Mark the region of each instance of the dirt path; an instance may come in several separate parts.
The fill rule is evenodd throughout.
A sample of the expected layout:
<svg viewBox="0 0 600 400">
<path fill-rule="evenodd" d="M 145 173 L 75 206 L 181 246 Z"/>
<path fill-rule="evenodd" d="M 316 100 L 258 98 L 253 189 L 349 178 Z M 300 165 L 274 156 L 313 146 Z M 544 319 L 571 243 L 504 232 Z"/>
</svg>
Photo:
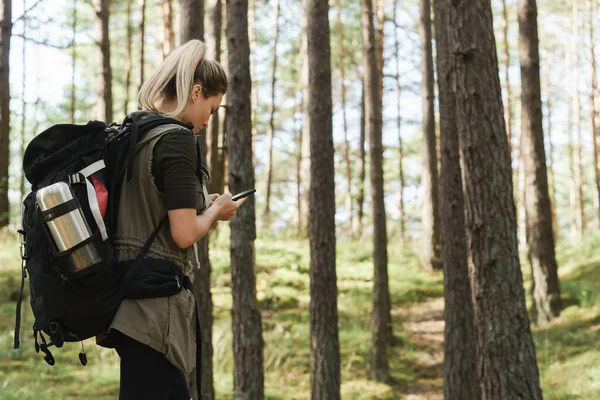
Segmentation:
<svg viewBox="0 0 600 400">
<path fill-rule="evenodd" d="M 443 312 L 444 306 L 443 297 L 431 301 L 419 304 L 405 310 L 395 310 L 400 319 L 404 321 L 403 328 L 410 336 L 410 342 L 417 347 L 420 354 L 414 366 L 419 372 L 420 379 L 411 385 L 407 391 L 408 395 L 401 398 L 405 400 L 443 400 L 443 343 L 444 329 Z"/>
</svg>

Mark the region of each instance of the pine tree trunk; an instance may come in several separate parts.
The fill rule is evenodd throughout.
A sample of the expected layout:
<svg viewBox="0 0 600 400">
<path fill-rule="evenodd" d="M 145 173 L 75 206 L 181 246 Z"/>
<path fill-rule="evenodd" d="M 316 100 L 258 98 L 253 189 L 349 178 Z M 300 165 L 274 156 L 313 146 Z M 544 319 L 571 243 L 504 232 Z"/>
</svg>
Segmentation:
<svg viewBox="0 0 600 400">
<path fill-rule="evenodd" d="M 507 135 L 509 146 L 509 150 L 512 156 L 512 117 L 511 94 L 510 80 L 509 76 L 510 60 L 510 51 L 508 37 L 508 13 L 506 4 L 506 0 L 502 0 L 502 25 L 503 33 L 504 67 L 504 84 L 506 96 L 506 102 L 504 110 L 506 125 Z"/>
<path fill-rule="evenodd" d="M 26 91 L 26 81 L 25 76 L 22 80 L 21 97 L 21 135 L 20 152 L 21 158 L 24 156 L 26 144 L 26 126 L 27 114 Z M 25 187 L 25 171 L 21 169 L 19 179 L 19 186 L 21 197 L 22 200 L 26 194 Z M 23 14 L 23 30 L 24 36 L 28 31 L 27 2 L 27 0 L 23 0 L 23 10 L 25 10 Z M 23 40 L 22 47 L 22 71 L 26 71 L 26 67 L 27 63 L 26 56 L 27 42 Z"/>
<path fill-rule="evenodd" d="M 455 70 L 449 33 L 450 23 L 455 20 L 452 14 L 453 10 L 448 6 L 448 2 L 434 0 L 434 6 L 440 115 L 440 144 L 441 156 L 440 187 L 442 231 L 443 237 L 442 246 L 444 277 L 445 319 L 444 342 L 444 399 L 479 400 L 479 389 L 476 383 L 476 344 L 471 284 L 467 258 L 464 213 L 464 198 L 462 188 L 461 171 L 457 125 L 456 100 L 454 91 L 455 79 Z"/>
<path fill-rule="evenodd" d="M 145 31 L 146 9 L 146 0 L 141 0 L 141 6 L 140 29 L 140 57 L 139 61 L 140 71 L 140 76 L 138 90 L 139 91 L 144 82 L 145 78 Z"/>
<path fill-rule="evenodd" d="M 365 74 L 365 94 L 367 109 L 367 128 L 369 135 L 370 177 L 372 191 L 373 207 L 374 275 L 373 307 L 371 321 L 372 342 L 371 347 L 371 378 L 381 382 L 389 381 L 390 377 L 387 350 L 390 338 L 389 333 L 390 313 L 388 275 L 387 268 L 387 243 L 386 222 L 384 198 L 382 131 L 382 109 L 379 101 L 380 81 L 376 55 L 375 29 L 373 23 L 373 5 L 372 0 L 361 0 L 362 8 L 363 64 Z"/>
<path fill-rule="evenodd" d="M 10 45 L 12 25 L 12 8 L 10 0 L 0 0 L 0 9 L 2 13 L 0 16 L 1 32 L 0 37 L 0 228 L 8 225 L 9 221 L 9 206 L 8 191 L 9 171 L 10 107 L 10 80 L 9 65 Z"/>
<path fill-rule="evenodd" d="M 212 337 L 213 307 L 211 289 L 211 274 L 212 268 L 209 255 L 209 240 L 210 232 L 202 238 L 197 243 L 200 266 L 192 271 L 192 278 L 195 296 L 198 307 L 198 313 L 202 335 L 201 383 L 201 392 L 204 399 L 214 399 L 214 383 L 212 363 L 213 356 Z M 204 0 L 184 0 L 181 4 L 181 21 L 180 42 L 183 44 L 193 39 L 203 40 L 204 34 Z M 207 152 L 206 133 L 197 137 L 203 163 L 207 158 Z M 186 376 L 191 392 L 194 396 L 197 392 L 196 369 Z"/>
<path fill-rule="evenodd" d="M 78 21 L 77 16 L 77 0 L 73 0 L 72 6 L 73 8 L 73 16 L 71 28 L 72 30 L 71 53 L 71 60 L 72 64 L 71 75 L 71 81 L 70 104 L 70 113 L 71 123 L 74 124 L 75 123 L 76 91 L 76 85 L 75 81 L 76 77 L 76 70 L 77 50 L 76 46 L 77 26 Z"/>
<path fill-rule="evenodd" d="M 252 85 L 252 94 L 251 92 L 252 104 L 251 118 L 252 122 L 252 140 L 253 162 L 253 167 L 255 170 L 257 165 L 256 152 L 256 140 L 258 132 L 256 126 L 256 111 L 259 107 L 258 86 L 255 80 L 256 74 L 256 56 L 257 52 L 256 33 L 256 0 L 249 0 L 249 37 L 251 53 L 250 54 L 250 62 Z"/>
<path fill-rule="evenodd" d="M 340 400 L 340 356 L 338 332 L 336 257 L 334 154 L 332 119 L 332 94 L 330 53 L 329 6 L 327 0 L 308 0 L 307 34 L 307 55 L 309 67 L 309 92 L 311 183 L 309 222 L 310 262 L 310 338 L 311 360 L 311 400 Z"/>
<path fill-rule="evenodd" d="M 549 193 L 544 142 L 540 75 L 539 44 L 537 24 L 537 9 L 536 0 L 518 0 L 518 11 L 521 75 L 522 121 L 522 137 L 526 151 L 524 159 L 526 186 L 526 213 L 528 257 L 533 272 L 532 299 L 533 297 L 532 320 L 538 324 L 544 324 L 560 314 L 560 292 L 555 254 L 551 205 Z"/>
<path fill-rule="evenodd" d="M 280 4 L 280 0 L 275 0 L 274 11 L 275 24 L 272 39 L 273 46 L 272 51 L 271 91 L 271 101 L 269 107 L 269 121 L 267 133 L 267 169 L 266 173 L 267 177 L 266 186 L 265 207 L 263 216 L 265 226 L 270 227 L 270 204 L 271 194 L 273 159 L 273 140 L 275 128 L 274 123 L 276 91 L 277 52 L 277 48 L 279 33 L 279 24 Z"/>
<path fill-rule="evenodd" d="M 123 111 L 126 115 L 129 109 L 130 93 L 132 69 L 133 62 L 132 47 L 133 36 L 132 17 L 132 0 L 127 0 L 127 12 L 126 33 L 127 37 L 126 41 L 127 51 L 126 49 L 125 70 L 125 96 L 123 106 Z"/>
<path fill-rule="evenodd" d="M 400 75 L 400 40 L 398 36 L 397 27 L 394 27 L 394 54 L 396 62 L 396 78 L 397 116 L 396 121 L 398 137 L 399 151 L 399 200 L 398 204 L 399 222 L 399 230 L 400 246 L 405 247 L 405 227 L 404 194 L 404 188 L 405 184 L 404 180 L 403 159 L 403 141 L 401 131 L 402 118 L 401 117 L 401 99 L 402 91 Z M 396 22 L 396 16 L 397 0 L 394 0 L 392 21 Z"/>
<path fill-rule="evenodd" d="M 232 314 L 234 369 L 234 399 L 262 400 L 264 396 L 263 343 L 260 313 L 257 306 L 256 293 L 256 272 L 254 243 L 256 236 L 255 211 L 255 196 L 250 196 L 231 221 L 231 232 L 230 245 L 233 305 Z M 230 86 L 228 91 L 227 142 L 231 146 L 228 151 L 229 155 L 229 188 L 232 194 L 255 186 L 252 163 L 251 94 L 250 61 L 250 51 L 248 35 L 248 0 L 227 0 L 227 23 L 228 65 L 237 67 L 230 69 Z"/>
<path fill-rule="evenodd" d="M 181 0 L 180 18 L 181 22 L 180 42 L 183 44 L 193 39 L 204 40 L 204 0 Z"/>
<path fill-rule="evenodd" d="M 299 228 L 300 233 L 299 237 L 306 237 L 308 233 L 309 206 L 310 192 L 310 184 L 311 180 L 310 173 L 311 169 L 310 164 L 310 133 L 309 96 L 309 73 L 308 58 L 303 56 L 301 71 L 302 93 L 303 102 L 302 103 L 304 119 L 303 124 L 303 129 L 301 150 L 302 152 L 301 173 L 302 183 L 301 220 Z M 308 54 L 307 35 L 307 21 L 308 17 L 307 12 L 308 0 L 303 0 L 301 54 Z"/>
<path fill-rule="evenodd" d="M 430 9 L 430 0 L 420 0 L 420 11 L 419 32 L 421 40 L 421 65 L 422 85 L 421 90 L 423 109 L 423 163 L 422 182 L 424 195 L 422 212 L 423 224 L 423 246 L 421 252 L 421 264 L 427 270 L 431 271 L 441 268 L 440 251 L 439 188 L 437 150 L 435 128 L 434 101 L 434 82 Z"/>
<path fill-rule="evenodd" d="M 547 98 L 546 104 L 547 112 L 547 123 L 545 131 L 548 143 L 548 182 L 552 216 L 552 225 L 554 242 L 556 245 L 558 233 L 558 229 L 556 209 L 556 192 L 555 185 L 554 162 L 554 151 L 552 130 L 553 130 L 552 120 L 553 110 L 553 104 L 552 99 L 553 93 L 550 86 L 550 60 L 548 60 L 544 63 L 545 87 L 544 93 L 545 91 Z"/>
<path fill-rule="evenodd" d="M 596 57 L 595 40 L 594 18 L 597 14 L 597 5 L 596 0 L 589 0 L 589 5 L 588 21 L 590 28 L 589 32 L 590 38 L 590 55 L 592 74 L 591 81 L 591 91 L 590 95 L 591 107 L 590 124 L 593 143 L 594 168 L 595 172 L 597 204 L 595 210 L 597 227 L 600 227 L 600 167 L 599 146 L 600 124 L 598 106 L 596 99 L 598 95 L 598 81 Z"/>
<path fill-rule="evenodd" d="M 224 172 L 221 167 L 222 165 L 221 159 L 224 155 L 219 153 L 220 121 L 220 113 L 216 112 L 210 119 L 209 130 L 210 134 L 207 137 L 207 146 L 208 150 L 207 157 L 207 164 L 210 168 L 211 180 L 208 186 L 209 193 L 222 193 L 224 184 Z M 212 24 L 213 32 L 212 36 L 213 42 L 212 47 L 214 51 L 214 59 L 220 62 L 221 58 L 222 22 L 222 0 L 216 0 L 212 13 Z"/>
<path fill-rule="evenodd" d="M 572 55 L 572 69 L 575 75 L 572 86 L 574 91 L 574 121 L 573 125 L 574 127 L 572 147 L 572 154 L 574 178 L 573 183 L 575 228 L 575 232 L 578 237 L 582 236 L 585 229 L 586 222 L 584 212 L 583 187 L 583 174 L 581 156 L 581 108 L 579 88 L 579 70 L 580 66 L 579 49 L 579 25 L 580 21 L 579 14 L 579 0 L 573 0 L 573 31 L 571 47 Z"/>
<path fill-rule="evenodd" d="M 362 82 L 361 109 L 359 147 L 359 177 L 357 199 L 357 216 L 355 220 L 355 225 L 353 228 L 353 236 L 358 240 L 362 239 L 363 227 L 364 205 L 365 182 L 366 176 L 366 154 L 365 150 L 366 134 L 366 128 L 365 81 L 366 79 L 363 75 Z"/>
<path fill-rule="evenodd" d="M 337 22 L 336 27 L 339 45 L 339 56 L 341 103 L 343 123 L 344 139 L 344 157 L 346 184 L 348 188 L 346 196 L 346 207 L 348 208 L 350 218 L 348 223 L 351 228 L 354 224 L 354 212 L 352 190 L 352 179 L 350 155 L 350 145 L 348 135 L 346 108 L 346 94 L 345 71 L 345 51 L 342 18 L 342 7 L 341 0 L 336 0 Z"/>
<path fill-rule="evenodd" d="M 172 0 L 163 0 L 162 6 L 163 20 L 163 60 L 171 51 L 175 45 L 175 41 L 173 25 L 173 7 Z M 203 0 L 201 1 L 203 4 Z"/>
<path fill-rule="evenodd" d="M 109 31 L 109 19 L 110 11 L 109 4 L 110 0 L 94 0 L 94 6 L 96 14 L 96 37 L 99 48 L 98 54 L 98 58 L 96 86 L 97 107 L 95 117 L 108 123 L 113 121 L 112 106 L 112 78 Z"/>
<path fill-rule="evenodd" d="M 503 112 L 490 0 L 475 0 L 468 3 L 451 2 L 456 18 L 450 25 L 456 73 L 457 119 L 465 201 L 465 224 L 468 262 L 473 271 L 472 284 L 477 345 L 477 370 L 482 399 L 542 399 L 539 376 L 526 307 L 518 253 L 516 217 L 512 186 L 510 157 Z"/>
</svg>

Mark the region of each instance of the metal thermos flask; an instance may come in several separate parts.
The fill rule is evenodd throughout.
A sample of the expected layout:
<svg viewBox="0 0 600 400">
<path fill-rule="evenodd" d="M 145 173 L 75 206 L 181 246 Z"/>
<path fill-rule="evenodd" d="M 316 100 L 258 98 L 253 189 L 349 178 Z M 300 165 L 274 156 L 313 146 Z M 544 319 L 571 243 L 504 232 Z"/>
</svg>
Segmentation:
<svg viewBox="0 0 600 400">
<path fill-rule="evenodd" d="M 50 220 L 44 220 L 59 252 L 67 251 L 90 237 L 91 233 L 80 206 L 73 210 L 61 215 L 55 217 Z M 37 203 L 42 212 L 46 211 L 62 204 L 74 198 L 74 196 L 70 186 L 64 182 L 58 182 L 38 190 L 36 197 Z M 102 261 L 93 243 L 90 242 L 85 245 L 75 250 L 69 255 L 70 267 L 70 272 L 75 273 Z"/>
</svg>

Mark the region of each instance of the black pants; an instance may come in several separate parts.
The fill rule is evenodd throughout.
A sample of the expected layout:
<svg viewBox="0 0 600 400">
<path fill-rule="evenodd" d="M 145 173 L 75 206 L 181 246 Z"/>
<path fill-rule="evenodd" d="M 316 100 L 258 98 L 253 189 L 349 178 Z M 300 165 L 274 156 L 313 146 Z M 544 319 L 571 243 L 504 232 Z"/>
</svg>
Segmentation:
<svg viewBox="0 0 600 400">
<path fill-rule="evenodd" d="M 170 363 L 163 354 L 142 343 L 135 340 L 118 331 L 113 330 L 115 348 L 121 359 L 119 400 L 191 400 L 184 374 Z"/>
</svg>

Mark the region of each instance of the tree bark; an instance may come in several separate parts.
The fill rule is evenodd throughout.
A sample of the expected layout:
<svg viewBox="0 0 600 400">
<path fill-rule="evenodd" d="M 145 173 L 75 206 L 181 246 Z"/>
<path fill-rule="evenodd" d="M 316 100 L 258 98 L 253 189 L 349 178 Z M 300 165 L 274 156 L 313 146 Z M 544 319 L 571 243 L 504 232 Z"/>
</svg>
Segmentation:
<svg viewBox="0 0 600 400">
<path fill-rule="evenodd" d="M 145 31 L 146 9 L 146 0 L 141 0 L 141 7 L 140 30 L 140 58 L 139 62 L 140 68 L 140 76 L 138 90 L 139 91 L 144 82 L 145 78 Z"/>
<path fill-rule="evenodd" d="M 218 112 L 211 116 L 209 127 L 209 132 L 207 144 L 208 151 L 207 158 L 207 165 L 210 167 L 211 179 L 208 186 L 210 193 L 222 193 L 224 184 L 224 173 L 221 160 L 223 157 L 223 152 L 219 150 L 220 124 L 220 113 Z M 223 5 L 221 0 L 216 0 L 212 13 L 213 42 L 212 47 L 214 51 L 214 59 L 220 63 L 221 58 L 222 20 L 223 19 L 222 10 Z"/>
<path fill-rule="evenodd" d="M 0 16 L 1 32 L 0 37 L 0 227 L 8 226 L 9 220 L 9 204 L 8 193 L 9 169 L 10 107 L 10 73 L 9 65 L 10 45 L 12 25 L 12 9 L 11 0 L 0 0 L 0 9 L 2 13 Z"/>
<path fill-rule="evenodd" d="M 76 91 L 76 85 L 75 81 L 76 77 L 76 71 L 77 49 L 76 45 L 77 27 L 78 20 L 77 17 L 77 0 L 73 0 L 72 6 L 73 8 L 73 16 L 71 28 L 72 30 L 71 53 L 72 64 L 71 73 L 71 81 L 70 104 L 70 113 L 71 123 L 74 124 L 75 123 Z"/>
<path fill-rule="evenodd" d="M 175 45 L 175 41 L 173 25 L 173 7 L 172 0 L 163 0 L 162 6 L 163 20 L 163 60 L 171 52 Z M 201 0 L 202 5 L 204 0 Z"/>
<path fill-rule="evenodd" d="M 113 118 L 112 103 L 112 78 L 110 45 L 109 28 L 109 19 L 110 11 L 109 4 L 110 0 L 94 0 L 94 6 L 96 14 L 96 37 L 98 48 L 98 67 L 96 82 L 96 94 L 97 100 L 95 117 L 108 123 L 112 122 Z"/>
<path fill-rule="evenodd" d="M 26 91 L 26 82 L 27 80 L 25 74 L 27 62 L 26 57 L 27 42 L 23 39 L 22 48 L 22 64 L 21 66 L 23 73 L 21 92 L 21 135 L 20 152 L 21 158 L 23 158 L 27 142 L 26 141 L 26 126 L 27 114 Z M 28 0 L 23 0 L 23 19 L 22 17 L 23 25 L 23 32 L 25 36 L 28 31 L 27 1 Z M 23 199 L 26 194 L 25 187 L 25 171 L 21 169 L 19 179 L 20 198 Z"/>
<path fill-rule="evenodd" d="M 301 70 L 302 94 L 303 99 L 302 104 L 304 117 L 301 150 L 302 153 L 301 160 L 302 198 L 301 196 L 301 219 L 299 229 L 299 237 L 304 238 L 308 235 L 309 208 L 311 174 L 310 159 L 310 133 L 309 96 L 309 73 L 308 58 L 303 56 Z M 303 4 L 302 27 L 301 54 L 308 54 L 307 34 L 308 14 L 307 10 L 308 4 L 308 0 L 302 0 Z"/>
<path fill-rule="evenodd" d="M 355 225 L 353 228 L 353 234 L 355 239 L 359 240 L 362 238 L 363 228 L 364 204 L 365 181 L 366 177 L 366 154 L 365 150 L 366 134 L 366 120 L 365 89 L 365 81 L 366 79 L 363 75 L 362 82 L 361 107 L 360 125 L 359 150 L 359 177 L 357 199 L 357 216 L 355 220 Z"/>
<path fill-rule="evenodd" d="M 600 227 L 600 173 L 599 140 L 600 131 L 598 131 L 600 124 L 598 106 L 596 99 L 598 95 L 598 81 L 596 57 L 595 40 L 594 18 L 597 14 L 597 5 L 596 0 L 589 0 L 588 7 L 589 5 L 588 21 L 590 29 L 589 28 L 591 71 L 591 91 L 590 95 L 591 107 L 590 123 L 593 142 L 594 168 L 595 172 L 597 204 L 595 210 L 597 227 Z"/>
<path fill-rule="evenodd" d="M 446 1 L 434 0 L 434 7 L 440 116 L 440 140 L 441 160 L 440 183 L 442 232 L 443 236 L 442 245 L 444 280 L 445 319 L 444 340 L 444 399 L 476 400 L 480 398 L 479 389 L 476 383 L 476 344 L 472 295 L 467 257 L 464 214 L 464 198 L 462 188 L 458 133 L 457 128 L 456 100 L 454 90 L 455 84 L 455 70 L 449 33 L 450 23 L 456 19 Z"/>
<path fill-rule="evenodd" d="M 257 51 L 256 34 L 256 20 L 255 16 L 256 12 L 256 0 L 249 0 L 249 37 L 251 53 L 250 54 L 250 62 L 252 85 L 252 91 L 251 95 L 252 99 L 252 109 L 251 113 L 252 127 L 252 139 L 253 161 L 253 167 L 255 170 L 257 165 L 256 152 L 256 140 L 258 132 L 256 126 L 256 111 L 259 107 L 258 86 L 255 80 L 256 74 L 256 55 Z"/>
<path fill-rule="evenodd" d="M 309 73 L 309 94 L 311 178 L 309 225 L 309 239 L 311 252 L 310 269 L 310 330 L 311 366 L 311 400 L 340 400 L 340 357 L 338 331 L 336 260 L 334 153 L 332 119 L 331 56 L 330 52 L 329 7 L 327 0 L 308 0 L 307 42 Z"/>
<path fill-rule="evenodd" d="M 456 70 L 456 107 L 465 203 L 465 221 L 468 264 L 473 273 L 472 284 L 478 359 L 477 367 L 481 399 L 542 399 L 539 376 L 526 307 L 518 253 L 516 215 L 513 197 L 511 166 L 502 103 L 490 0 L 475 0 L 468 2 L 442 0 L 451 4 L 454 17 L 450 24 L 450 34 Z"/>
<path fill-rule="evenodd" d="M 547 135 L 548 145 L 548 182 L 552 216 L 552 224 L 554 243 L 557 243 L 558 227 L 556 209 L 556 192 L 555 185 L 554 162 L 554 154 L 553 137 L 552 133 L 553 129 L 552 121 L 553 109 L 553 105 L 552 98 L 553 94 L 550 83 L 550 60 L 546 60 L 544 68 L 545 74 L 545 91 L 547 98 L 546 104 L 547 112 L 547 123 L 545 131 Z"/>
<path fill-rule="evenodd" d="M 375 33 L 373 21 L 373 5 L 372 0 L 361 0 L 362 8 L 363 66 L 365 73 L 365 92 L 368 118 L 367 125 L 369 136 L 370 173 L 373 203 L 374 278 L 373 307 L 371 321 L 372 342 L 371 347 L 371 378 L 381 382 L 389 381 L 390 377 L 387 350 L 389 343 L 390 306 L 389 297 L 386 220 L 384 198 L 383 163 L 382 128 L 382 109 L 379 100 L 380 83 L 379 76 L 380 70 L 377 64 Z"/>
<path fill-rule="evenodd" d="M 231 232 L 230 245 L 233 305 L 232 313 L 234 367 L 234 400 L 260 400 L 264 398 L 263 343 L 260 313 L 257 306 L 256 295 L 256 271 L 254 242 L 256 237 L 255 210 L 255 197 L 251 195 L 230 222 Z M 227 0 L 227 31 L 228 65 L 236 68 L 230 68 L 230 86 L 228 92 L 227 135 L 229 162 L 229 188 L 232 194 L 255 186 L 252 163 L 251 92 L 250 63 L 250 51 L 248 35 L 248 0 Z"/>
<path fill-rule="evenodd" d="M 522 120 L 522 139 L 525 143 L 526 151 L 525 155 L 526 201 L 526 213 L 528 257 L 533 273 L 532 296 L 533 300 L 532 319 L 536 324 L 544 324 L 560 314 L 560 292 L 555 254 L 551 205 L 548 186 L 544 141 L 540 75 L 539 44 L 537 24 L 537 9 L 536 0 L 518 0 L 518 11 L 521 76 Z"/>
<path fill-rule="evenodd" d="M 273 140 L 275 128 L 274 124 L 276 91 L 277 52 L 277 48 L 279 33 L 279 24 L 280 4 L 280 0 L 275 0 L 274 11 L 274 21 L 275 19 L 272 41 L 273 45 L 272 52 L 271 90 L 271 101 L 269 107 L 269 121 L 267 133 L 267 169 L 266 173 L 267 177 L 266 186 L 265 207 L 263 215 L 265 227 L 270 227 L 270 207 L 273 159 Z"/>
<path fill-rule="evenodd" d="M 397 116 L 396 121 L 398 138 L 399 160 L 399 199 L 398 205 L 399 221 L 399 235 L 400 241 L 399 243 L 401 247 L 405 247 L 405 222 L 404 199 L 404 188 L 405 184 L 404 180 L 403 157 L 403 141 L 401 131 L 402 120 L 401 115 L 401 99 L 402 91 L 400 73 L 400 40 L 398 36 L 398 28 L 394 26 L 394 54 L 396 62 L 395 69 L 396 67 L 396 88 Z M 396 16 L 397 0 L 394 0 L 392 21 L 396 22 Z"/>
<path fill-rule="evenodd" d="M 506 105 L 504 109 L 504 113 L 506 122 L 507 137 L 509 145 L 509 149 L 512 159 L 512 117 L 511 94 L 510 80 L 509 76 L 510 62 L 510 50 L 508 38 L 508 31 L 509 27 L 508 22 L 508 13 L 506 4 L 506 0 L 502 0 L 502 19 L 503 39 L 504 61 L 504 84 L 506 96 Z"/>
<path fill-rule="evenodd" d="M 574 227 L 573 233 L 578 237 L 582 236 L 585 229 L 586 222 L 584 212 L 583 187 L 583 174 L 581 158 L 581 108 L 579 88 L 580 75 L 579 74 L 580 63 L 579 52 L 579 42 L 580 38 L 579 31 L 579 25 L 580 21 L 579 14 L 579 0 L 573 0 L 572 27 L 573 31 L 571 44 L 572 62 L 572 70 L 575 75 L 573 81 L 574 121 L 573 125 L 574 131 L 572 134 L 572 151 L 573 171 L 574 175 L 572 183 Z"/>
<path fill-rule="evenodd" d="M 339 45 L 339 56 L 341 103 L 343 123 L 344 139 L 344 156 L 346 184 L 348 188 L 346 196 L 346 207 L 348 208 L 350 217 L 349 222 L 350 227 L 354 227 L 354 212 L 352 190 L 352 177 L 350 159 L 350 145 L 348 135 L 346 109 L 346 94 L 345 71 L 345 51 L 342 18 L 342 7 L 341 0 L 336 0 L 335 5 L 336 3 L 337 20 L 336 27 Z"/>
<path fill-rule="evenodd" d="M 423 163 L 422 184 L 424 197 L 422 210 L 423 226 L 423 246 L 421 250 L 421 264 L 427 270 L 431 271 L 441 268 L 440 241 L 439 188 L 436 134 L 435 129 L 434 100 L 434 79 L 432 49 L 432 40 L 430 10 L 430 0 L 420 0 L 420 10 L 419 31 L 421 42 L 421 65 L 422 85 L 421 90 L 423 110 Z"/>
<path fill-rule="evenodd" d="M 180 41 L 182 45 L 192 39 L 204 40 L 204 0 L 181 0 L 181 23 Z"/>
<path fill-rule="evenodd" d="M 132 15 L 132 0 L 127 0 L 127 12 L 126 33 L 127 37 L 126 42 L 126 47 L 127 49 L 125 63 L 125 96 L 123 106 L 123 111 L 126 115 L 129 109 L 130 93 L 132 69 L 133 64 L 132 45 L 133 38 Z"/>
</svg>

